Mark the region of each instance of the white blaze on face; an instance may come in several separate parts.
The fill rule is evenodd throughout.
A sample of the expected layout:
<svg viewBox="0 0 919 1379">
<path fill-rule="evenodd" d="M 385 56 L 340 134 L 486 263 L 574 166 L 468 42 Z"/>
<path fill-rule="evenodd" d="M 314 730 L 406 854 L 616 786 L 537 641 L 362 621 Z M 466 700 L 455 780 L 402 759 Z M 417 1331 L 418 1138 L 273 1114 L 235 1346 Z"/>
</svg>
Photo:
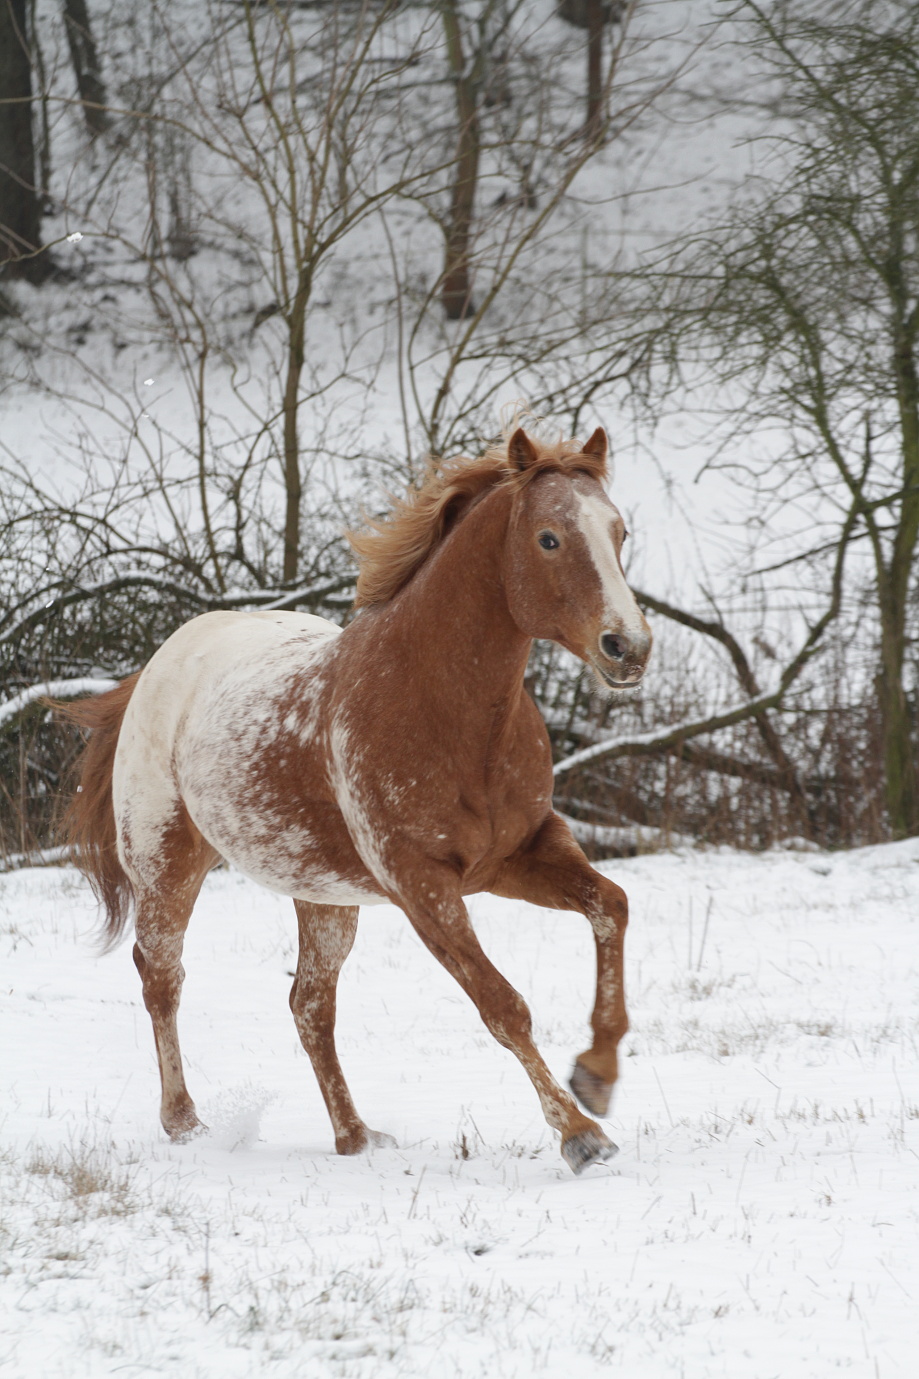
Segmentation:
<svg viewBox="0 0 919 1379">
<path fill-rule="evenodd" d="M 602 498 L 575 492 L 578 508 L 578 526 L 585 540 L 600 581 L 604 604 L 603 619 L 605 629 L 623 632 L 641 639 L 647 636 L 644 622 L 636 601 L 625 580 L 615 548 L 612 530 L 612 520 L 619 512 Z"/>
</svg>

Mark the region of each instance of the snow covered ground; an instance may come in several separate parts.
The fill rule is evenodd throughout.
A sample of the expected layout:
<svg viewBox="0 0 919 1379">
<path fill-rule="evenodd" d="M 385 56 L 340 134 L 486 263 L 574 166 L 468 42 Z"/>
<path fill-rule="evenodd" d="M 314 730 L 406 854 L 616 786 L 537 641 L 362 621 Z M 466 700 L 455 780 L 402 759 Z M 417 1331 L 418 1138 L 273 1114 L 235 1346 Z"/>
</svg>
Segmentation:
<svg viewBox="0 0 919 1379">
<path fill-rule="evenodd" d="M 917 1076 L 919 842 L 841 855 L 682 853 L 608 864 L 630 893 L 633 914 L 627 961 L 633 1025 L 610 1130 L 622 1147 L 618 1158 L 575 1179 L 563 1164 L 525 1076 L 393 909 L 367 911 L 340 989 L 340 1051 L 358 1106 L 370 1125 L 397 1135 L 399 1147 L 352 1160 L 335 1157 L 325 1111 L 286 1006 L 295 931 L 292 907 L 229 871 L 210 876 L 188 935 L 182 1030 L 190 1083 L 212 1133 L 186 1146 L 170 1146 L 159 1131 L 153 1042 L 128 946 L 99 959 L 88 942 L 94 911 L 82 881 L 70 870 L 23 871 L 0 877 L 0 1046 L 5 1101 L 0 1130 L 0 1374 L 49 1378 L 111 1375 L 373 1377 L 627 1376 L 631 1379 L 823 1379 L 836 1372 L 871 1379 L 915 1374 L 919 1303 L 919 1080 Z M 540 1047 L 561 1077 L 585 1042 L 593 962 L 588 928 L 581 919 L 482 896 L 471 907 L 486 949 L 531 1002 Z"/>
</svg>

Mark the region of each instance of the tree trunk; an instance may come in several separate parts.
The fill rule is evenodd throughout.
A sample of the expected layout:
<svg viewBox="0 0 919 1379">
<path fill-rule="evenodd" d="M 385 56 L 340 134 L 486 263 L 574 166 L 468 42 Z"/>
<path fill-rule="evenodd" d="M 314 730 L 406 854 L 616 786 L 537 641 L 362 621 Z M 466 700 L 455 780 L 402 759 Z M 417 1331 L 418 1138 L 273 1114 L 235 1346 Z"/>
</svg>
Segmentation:
<svg viewBox="0 0 919 1379">
<path fill-rule="evenodd" d="M 98 55 L 91 28 L 86 0 L 63 0 L 63 6 L 66 32 L 79 94 L 82 102 L 85 121 L 90 134 L 94 136 L 105 131 L 109 123 L 108 115 L 105 107 L 107 103 Z"/>
<path fill-rule="evenodd" d="M 455 87 L 459 131 L 455 169 L 446 234 L 445 256 L 441 295 L 446 317 L 451 320 L 461 320 L 474 312 L 471 279 L 470 246 L 480 148 L 476 82 L 473 72 L 465 70 L 459 15 L 456 0 L 444 0 L 442 9 L 448 60 Z"/>
<path fill-rule="evenodd" d="M 38 283 L 47 277 L 51 265 L 46 255 L 35 256 L 41 245 L 41 197 L 36 182 L 35 153 L 32 126 L 32 78 L 27 26 L 27 0 L 0 0 L 0 262 L 7 275 Z"/>
<path fill-rule="evenodd" d="M 587 50 L 587 104 L 584 137 L 591 142 L 599 139 L 603 128 L 603 76 L 602 72 L 604 15 L 603 0 L 586 0 L 586 11 L 588 35 Z"/>
<path fill-rule="evenodd" d="M 892 369 L 896 385 L 902 459 L 902 493 L 900 514 L 886 571 L 878 568 L 878 588 L 881 617 L 881 681 L 887 814 L 893 838 L 919 835 L 919 794 L 916 771 L 914 729 L 904 688 L 903 673 L 907 641 L 907 612 L 910 582 L 919 534 L 919 381 L 915 359 L 916 321 L 903 267 L 906 257 L 901 220 L 895 217 L 893 242 L 885 273 L 893 307 Z"/>
<path fill-rule="evenodd" d="M 902 611 L 894 607 L 889 588 L 880 592 L 882 620 L 880 688 L 884 757 L 885 801 L 892 838 L 899 839 L 915 835 L 919 830 L 912 722 L 903 684 L 903 667 L 906 639 Z"/>
<path fill-rule="evenodd" d="M 295 582 L 299 567 L 302 484 L 299 456 L 298 411 L 299 403 L 299 386 L 305 359 L 305 317 L 311 291 L 312 277 L 309 268 L 302 268 L 299 275 L 296 294 L 287 318 L 288 336 L 287 373 L 282 407 L 283 415 L 283 468 L 285 492 L 285 512 L 283 566 L 283 580 L 285 584 Z"/>
</svg>

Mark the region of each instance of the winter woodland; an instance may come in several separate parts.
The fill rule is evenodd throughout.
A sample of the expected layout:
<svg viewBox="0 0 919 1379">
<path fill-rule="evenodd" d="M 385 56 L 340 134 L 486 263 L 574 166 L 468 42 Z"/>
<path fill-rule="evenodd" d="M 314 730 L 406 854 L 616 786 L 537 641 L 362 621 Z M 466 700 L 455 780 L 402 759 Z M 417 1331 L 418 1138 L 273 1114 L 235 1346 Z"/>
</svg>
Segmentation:
<svg viewBox="0 0 919 1379">
<path fill-rule="evenodd" d="M 5 1109 L 0 1140 L 0 1373 L 373 1376 L 600 1375 L 810 1379 L 837 1371 L 875 1379 L 912 1373 L 919 1274 L 916 1195 L 917 1079 L 919 357 L 919 10 L 908 0 L 45 0 L 0 0 L 0 932 Z M 95 957 L 89 892 L 62 859 L 55 823 L 80 738 L 43 701 L 99 693 L 139 668 L 178 625 L 205 609 L 298 609 L 343 622 L 351 618 L 356 567 L 346 537 L 440 459 L 479 454 L 515 418 L 546 437 L 609 433 L 628 579 L 655 633 L 654 657 L 641 690 L 604 697 L 584 666 L 552 643 L 535 644 L 527 681 L 553 739 L 557 809 L 633 901 L 627 967 L 632 1029 L 610 1126 L 620 1157 L 569 1182 L 526 1083 L 392 909 L 366 916 L 342 986 L 341 1051 L 369 1114 L 401 1147 L 340 1161 L 287 1009 L 293 910 L 229 870 L 211 874 L 189 933 L 183 1039 L 212 1134 L 188 1147 L 167 1146 L 154 1123 L 156 1065 L 128 952 Z M 583 1038 L 594 959 L 573 918 L 485 897 L 471 908 L 484 944 L 532 1003 L 540 1045 L 560 1077 Z"/>
</svg>

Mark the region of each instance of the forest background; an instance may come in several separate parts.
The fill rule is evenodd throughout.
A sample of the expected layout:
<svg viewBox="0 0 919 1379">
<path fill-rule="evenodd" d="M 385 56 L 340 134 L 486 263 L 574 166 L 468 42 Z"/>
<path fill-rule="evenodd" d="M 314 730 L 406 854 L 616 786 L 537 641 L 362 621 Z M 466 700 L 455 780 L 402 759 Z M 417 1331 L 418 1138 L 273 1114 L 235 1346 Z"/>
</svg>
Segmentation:
<svg viewBox="0 0 919 1379">
<path fill-rule="evenodd" d="M 355 569 L 343 532 L 423 473 L 429 457 L 480 452 L 521 399 L 546 428 L 584 436 L 603 423 L 615 452 L 614 496 L 632 532 L 627 573 L 656 631 L 653 666 L 640 693 L 601 699 L 581 666 L 553 645 L 536 644 L 528 681 L 553 735 L 559 807 L 595 857 L 650 848 L 681 837 L 762 849 L 782 841 L 844 847 L 918 834 L 915 544 L 919 538 L 919 149 L 919 17 L 907 0 L 799 3 L 707 0 L 439 0 L 435 2 L 0 0 L 0 855 L 7 867 L 54 856 L 55 803 L 78 742 L 49 716 L 41 697 L 97 692 L 140 666 L 177 624 L 207 608 L 299 608 L 343 621 L 350 616 Z"/>
</svg>

